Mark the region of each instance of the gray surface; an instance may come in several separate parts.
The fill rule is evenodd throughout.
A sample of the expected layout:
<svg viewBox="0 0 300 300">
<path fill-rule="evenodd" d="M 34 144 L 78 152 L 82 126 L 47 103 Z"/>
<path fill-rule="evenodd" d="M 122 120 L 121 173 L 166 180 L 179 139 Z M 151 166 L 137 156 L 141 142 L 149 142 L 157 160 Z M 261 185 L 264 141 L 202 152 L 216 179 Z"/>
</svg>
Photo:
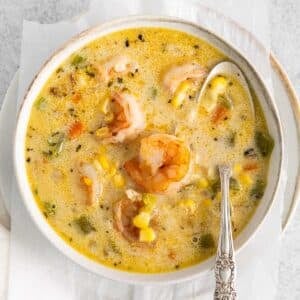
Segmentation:
<svg viewBox="0 0 300 300">
<path fill-rule="evenodd" d="M 23 18 L 30 20 L 36 20 L 47 23 L 73 17 L 88 7 L 89 0 L 27 0 L 23 1 L 13 0 L 0 0 L 0 103 L 1 103 L 9 83 L 18 67 L 20 49 L 22 22 Z M 300 93 L 300 50 L 300 1 L 296 0 L 271 0 L 271 31 L 272 49 L 284 66 L 296 88 L 299 95 Z M 281 255 L 280 274 L 280 284 L 278 288 L 278 299 L 283 300 L 293 300 L 300 299 L 300 206 L 299 206 L 295 216 L 284 237 Z"/>
</svg>

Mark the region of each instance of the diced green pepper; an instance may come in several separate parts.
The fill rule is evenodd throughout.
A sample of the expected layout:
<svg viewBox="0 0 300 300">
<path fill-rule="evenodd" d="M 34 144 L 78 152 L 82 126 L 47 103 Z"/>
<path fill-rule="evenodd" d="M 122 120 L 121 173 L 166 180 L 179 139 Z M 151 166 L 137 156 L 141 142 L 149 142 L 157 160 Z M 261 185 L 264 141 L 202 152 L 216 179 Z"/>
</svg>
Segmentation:
<svg viewBox="0 0 300 300">
<path fill-rule="evenodd" d="M 261 180 L 257 180 L 254 186 L 251 190 L 250 193 L 250 197 L 255 200 L 261 199 L 263 197 L 266 185 L 266 183 L 265 182 Z"/>
<path fill-rule="evenodd" d="M 267 133 L 262 133 L 264 132 L 257 131 L 255 134 L 255 142 L 258 149 L 260 153 L 263 157 L 266 157 L 270 155 L 273 149 L 274 145 L 274 141 L 271 136 Z"/>
<path fill-rule="evenodd" d="M 216 247 L 215 246 L 215 242 L 212 234 L 210 233 L 205 234 L 201 235 L 199 239 L 199 243 L 200 247 L 207 249 L 212 248 Z"/>
<path fill-rule="evenodd" d="M 93 231 L 96 231 L 95 227 L 91 224 L 89 220 L 86 216 L 82 215 L 82 216 L 75 220 L 75 222 L 79 227 L 81 231 L 85 234 L 88 234 Z"/>
<path fill-rule="evenodd" d="M 56 212 L 56 205 L 49 202 L 44 202 L 43 205 L 43 212 L 46 218 L 50 216 L 54 216 Z"/>
<path fill-rule="evenodd" d="M 240 185 L 236 179 L 232 177 L 230 179 L 230 189 L 236 191 L 240 190 Z"/>
<path fill-rule="evenodd" d="M 39 110 L 45 110 L 46 106 L 46 99 L 44 97 L 40 97 L 35 103 L 35 107 Z"/>
<path fill-rule="evenodd" d="M 83 62 L 85 61 L 85 57 L 84 59 L 83 57 L 79 55 L 75 55 L 73 59 L 72 60 L 71 65 L 76 67 L 77 66 Z"/>
</svg>

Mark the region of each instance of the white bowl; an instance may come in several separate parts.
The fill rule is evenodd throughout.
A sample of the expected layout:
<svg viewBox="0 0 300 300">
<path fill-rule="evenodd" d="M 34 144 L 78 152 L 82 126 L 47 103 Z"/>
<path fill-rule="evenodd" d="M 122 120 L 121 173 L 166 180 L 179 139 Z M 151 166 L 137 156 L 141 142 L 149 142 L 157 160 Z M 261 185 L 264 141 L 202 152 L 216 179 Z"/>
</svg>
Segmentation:
<svg viewBox="0 0 300 300">
<path fill-rule="evenodd" d="M 145 274 L 128 272 L 110 268 L 90 259 L 76 251 L 61 239 L 47 222 L 38 207 L 34 198 L 26 175 L 25 146 L 26 132 L 32 106 L 37 96 L 51 74 L 57 69 L 59 65 L 75 51 L 92 41 L 100 37 L 116 31 L 128 28 L 147 27 L 162 27 L 175 29 L 186 32 L 203 39 L 220 50 L 240 67 L 258 96 L 265 115 L 270 133 L 274 139 L 275 145 L 270 161 L 270 166 L 268 174 L 268 182 L 265 193 L 254 215 L 244 230 L 234 241 L 236 251 L 240 251 L 250 238 L 254 237 L 257 230 L 262 223 L 268 212 L 276 195 L 281 173 L 283 150 L 281 126 L 277 111 L 274 102 L 260 77 L 248 61 L 234 48 L 219 37 L 198 25 L 174 18 L 147 16 L 135 16 L 106 23 L 83 32 L 70 40 L 47 61 L 31 83 L 25 96 L 18 117 L 14 147 L 14 159 L 16 176 L 20 191 L 29 213 L 40 230 L 60 251 L 80 265 L 96 273 L 115 280 L 133 283 L 173 283 L 188 280 L 205 273 L 212 269 L 214 262 L 213 257 L 196 265 L 173 272 L 156 274 Z"/>
</svg>

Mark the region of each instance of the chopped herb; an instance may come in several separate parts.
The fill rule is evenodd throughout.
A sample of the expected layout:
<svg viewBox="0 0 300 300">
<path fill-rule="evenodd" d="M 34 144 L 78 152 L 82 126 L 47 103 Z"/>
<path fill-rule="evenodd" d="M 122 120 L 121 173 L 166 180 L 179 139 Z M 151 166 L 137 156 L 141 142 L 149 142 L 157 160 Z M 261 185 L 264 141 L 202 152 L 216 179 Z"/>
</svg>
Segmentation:
<svg viewBox="0 0 300 300">
<path fill-rule="evenodd" d="M 166 43 L 162 43 L 161 46 L 161 50 L 163 53 L 166 52 L 167 48 L 167 44 Z"/>
<path fill-rule="evenodd" d="M 236 179 L 232 177 L 230 179 L 230 189 L 236 191 L 240 190 L 240 185 Z"/>
<path fill-rule="evenodd" d="M 257 180 L 254 186 L 251 190 L 250 193 L 250 197 L 255 200 L 261 199 L 263 197 L 265 188 L 266 187 L 266 183 L 265 182 L 261 180 Z"/>
<path fill-rule="evenodd" d="M 47 140 L 48 144 L 50 148 L 48 151 L 43 151 L 43 154 L 48 157 L 54 156 L 58 156 L 61 152 L 63 149 L 63 147 L 65 139 L 65 134 L 61 132 L 54 132 Z"/>
<path fill-rule="evenodd" d="M 45 110 L 46 106 L 46 99 L 44 97 L 40 97 L 35 103 L 35 107 L 39 110 Z"/>
<path fill-rule="evenodd" d="M 50 216 L 54 216 L 56 212 L 56 205 L 49 202 L 43 202 L 43 212 L 46 218 Z"/>
<path fill-rule="evenodd" d="M 61 67 L 59 67 L 56 71 L 56 73 L 59 73 L 64 71 L 65 70 Z"/>
<path fill-rule="evenodd" d="M 128 47 L 130 46 L 129 40 L 127 38 L 125 41 L 125 46 Z"/>
<path fill-rule="evenodd" d="M 64 133 L 60 132 L 56 132 L 52 133 L 50 137 L 47 140 L 49 146 L 55 146 L 59 143 L 64 139 Z"/>
<path fill-rule="evenodd" d="M 50 93 L 55 96 L 58 96 L 60 93 L 58 87 L 50 87 L 49 89 L 49 93 Z"/>
<path fill-rule="evenodd" d="M 121 254 L 121 252 L 119 248 L 117 246 L 114 240 L 109 240 L 109 247 L 113 252 L 117 254 Z"/>
<path fill-rule="evenodd" d="M 91 77 L 95 77 L 95 70 L 92 65 L 89 65 L 87 66 L 85 71 L 87 75 Z"/>
<path fill-rule="evenodd" d="M 123 83 L 123 78 L 118 77 L 117 80 L 117 81 L 119 84 Z"/>
<path fill-rule="evenodd" d="M 38 189 L 36 187 L 33 192 L 34 192 L 35 195 L 38 195 Z"/>
<path fill-rule="evenodd" d="M 257 156 L 255 151 L 254 148 L 248 148 L 250 149 L 246 149 L 244 152 L 244 156 L 252 158 L 255 158 Z"/>
<path fill-rule="evenodd" d="M 143 42 L 145 42 L 145 40 L 142 34 L 139 34 L 138 37 L 139 40 Z"/>
<path fill-rule="evenodd" d="M 86 74 L 91 77 L 95 77 L 95 73 L 90 71 L 86 70 Z"/>
<path fill-rule="evenodd" d="M 231 109 L 232 107 L 232 101 L 229 97 L 228 95 L 218 95 L 218 100 L 221 105 L 228 109 Z"/>
<path fill-rule="evenodd" d="M 93 231 L 96 231 L 95 227 L 91 224 L 89 220 L 86 216 L 82 215 L 82 216 L 75 220 L 76 225 L 78 225 L 80 229 L 84 234 L 88 234 Z"/>
<path fill-rule="evenodd" d="M 210 181 L 209 188 L 211 195 L 212 198 L 215 198 L 218 192 L 220 191 L 221 187 L 220 179 L 218 178 L 214 180 L 212 180 Z"/>
<path fill-rule="evenodd" d="M 157 97 L 158 90 L 156 89 L 158 88 L 152 87 L 151 90 L 151 98 L 154 99 Z"/>
<path fill-rule="evenodd" d="M 74 108 L 69 108 L 68 111 L 70 115 L 70 116 L 75 117 L 76 117 L 75 110 Z"/>
<path fill-rule="evenodd" d="M 232 131 L 227 138 L 228 145 L 231 147 L 234 147 L 235 146 L 236 138 L 237 133 L 234 131 Z"/>
<path fill-rule="evenodd" d="M 76 148 L 76 152 L 77 152 L 81 149 L 82 145 L 80 143 Z"/>
<path fill-rule="evenodd" d="M 72 66 L 78 67 L 78 65 L 79 65 L 83 62 L 85 61 L 85 57 L 84 59 L 83 57 L 79 55 L 75 55 L 71 63 Z"/>
<path fill-rule="evenodd" d="M 47 157 L 51 157 L 53 155 L 53 151 L 49 150 L 47 151 L 43 151 L 42 154 Z"/>
<path fill-rule="evenodd" d="M 273 149 L 274 145 L 274 141 L 271 136 L 267 133 L 262 133 L 264 132 L 257 131 L 255 134 L 255 142 L 258 149 L 260 153 L 263 157 L 266 157 L 270 155 Z"/>
<path fill-rule="evenodd" d="M 204 234 L 200 236 L 199 241 L 199 246 L 206 249 L 213 248 L 215 247 L 215 242 L 212 234 L 210 233 L 206 233 L 208 234 Z"/>
</svg>

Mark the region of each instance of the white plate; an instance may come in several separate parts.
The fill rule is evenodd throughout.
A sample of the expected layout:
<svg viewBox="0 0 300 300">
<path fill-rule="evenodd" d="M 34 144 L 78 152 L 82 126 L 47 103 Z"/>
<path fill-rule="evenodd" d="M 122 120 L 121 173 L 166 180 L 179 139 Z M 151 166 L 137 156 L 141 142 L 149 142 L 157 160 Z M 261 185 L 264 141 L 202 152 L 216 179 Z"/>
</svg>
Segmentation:
<svg viewBox="0 0 300 300">
<path fill-rule="evenodd" d="M 271 54 L 270 59 L 272 70 L 272 74 L 274 93 L 278 108 L 282 121 L 285 138 L 287 142 L 285 145 L 288 159 L 288 178 L 283 205 L 282 218 L 282 230 L 284 232 L 293 215 L 300 196 L 299 193 L 299 174 L 300 154 L 299 147 L 300 105 L 293 87 L 283 68 L 274 56 Z M 13 171 L 12 144 L 14 133 L 16 114 L 16 106 L 18 87 L 18 73 L 17 71 L 12 80 L 5 96 L 0 114 L 0 143 L 1 147 L 0 156 L 0 191 L 6 208 L 9 213 L 10 207 L 10 189 L 11 179 L 14 175 Z M 0 211 L 0 215 L 6 213 Z"/>
</svg>

